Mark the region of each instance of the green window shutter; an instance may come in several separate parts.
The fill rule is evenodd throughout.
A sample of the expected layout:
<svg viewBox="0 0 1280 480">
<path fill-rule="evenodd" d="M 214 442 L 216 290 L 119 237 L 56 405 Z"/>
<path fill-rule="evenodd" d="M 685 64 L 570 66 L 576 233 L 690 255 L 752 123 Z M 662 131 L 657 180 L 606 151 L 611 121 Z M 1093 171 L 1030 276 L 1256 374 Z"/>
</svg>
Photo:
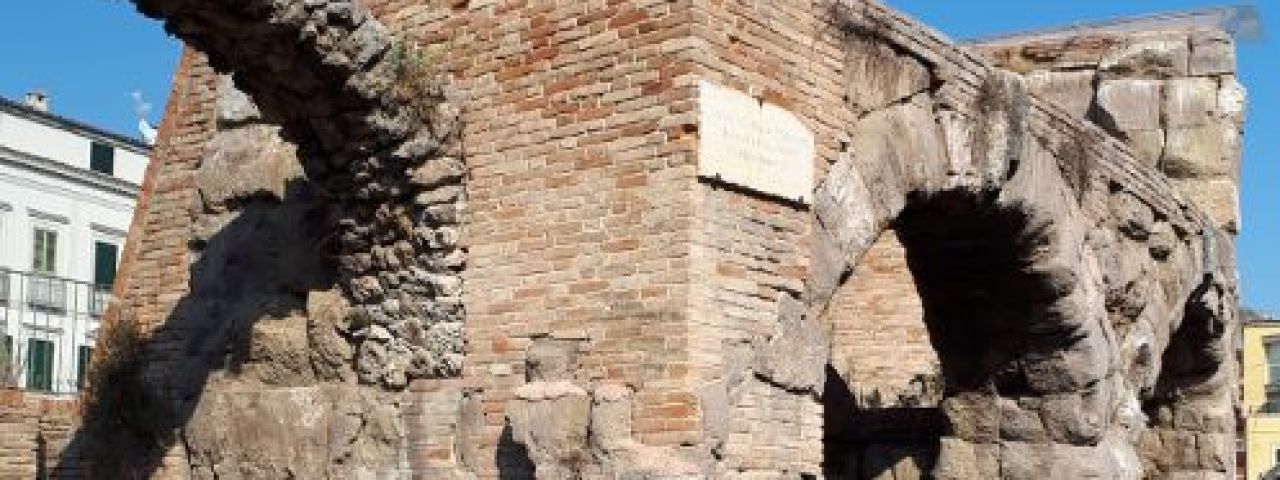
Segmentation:
<svg viewBox="0 0 1280 480">
<path fill-rule="evenodd" d="M 77 388 L 82 389 L 84 388 L 92 356 L 92 347 L 86 345 L 78 346 Z"/>
<path fill-rule="evenodd" d="M 32 390 L 45 391 L 52 391 L 53 360 L 53 343 L 49 341 L 36 339 L 28 339 L 27 372 L 27 388 Z"/>
<path fill-rule="evenodd" d="M 16 374 L 15 363 L 13 356 L 13 338 L 9 335 L 4 335 L 2 341 L 0 341 L 0 369 L 4 369 L 0 373 L 0 379 L 14 379 L 16 382 L 16 377 L 9 376 Z M 0 385 L 2 387 L 7 385 Z"/>
<path fill-rule="evenodd" d="M 114 175 L 114 149 L 109 145 L 92 142 L 90 156 L 90 170 L 108 175 Z"/>
<path fill-rule="evenodd" d="M 94 285 L 101 287 L 110 288 L 114 283 L 116 275 L 116 270 L 118 254 L 118 246 L 114 244 L 103 242 L 95 242 L 94 251 Z"/>
</svg>

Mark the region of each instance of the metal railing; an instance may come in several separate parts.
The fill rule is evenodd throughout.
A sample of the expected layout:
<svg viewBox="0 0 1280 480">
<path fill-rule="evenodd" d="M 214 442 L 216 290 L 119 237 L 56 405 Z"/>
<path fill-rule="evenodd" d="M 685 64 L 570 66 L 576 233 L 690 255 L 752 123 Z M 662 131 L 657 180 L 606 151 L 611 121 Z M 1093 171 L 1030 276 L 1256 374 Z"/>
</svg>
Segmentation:
<svg viewBox="0 0 1280 480">
<path fill-rule="evenodd" d="M 67 278 L 38 273 L 0 269 L 0 387 L 14 387 L 60 394 L 70 394 L 78 391 L 82 383 L 89 350 L 93 346 L 101 317 L 111 299 L 110 287 Z"/>
</svg>

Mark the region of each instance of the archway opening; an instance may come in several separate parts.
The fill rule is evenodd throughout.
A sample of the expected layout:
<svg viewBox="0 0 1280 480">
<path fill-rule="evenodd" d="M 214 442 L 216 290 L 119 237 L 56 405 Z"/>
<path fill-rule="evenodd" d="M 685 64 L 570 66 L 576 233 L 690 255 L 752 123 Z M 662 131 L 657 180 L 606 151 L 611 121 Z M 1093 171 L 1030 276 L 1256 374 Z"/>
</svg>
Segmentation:
<svg viewBox="0 0 1280 480">
<path fill-rule="evenodd" d="M 945 399 L 974 393 L 989 399 L 1032 397 L 1037 395 L 1028 383 L 1023 360 L 1031 352 L 1062 347 L 1074 339 L 1068 333 L 1059 345 L 1051 345 L 1055 336 L 1050 305 L 1060 294 L 1060 286 L 1034 267 L 1034 258 L 1047 241 L 1044 231 L 1031 227 L 1026 212 L 998 204 L 994 197 L 958 191 L 912 197 L 888 230 L 862 255 L 824 311 L 823 320 L 831 333 L 833 347 L 824 396 L 824 468 L 828 478 L 853 479 L 927 477 L 937 458 L 941 437 L 971 435 L 944 414 Z"/>
</svg>

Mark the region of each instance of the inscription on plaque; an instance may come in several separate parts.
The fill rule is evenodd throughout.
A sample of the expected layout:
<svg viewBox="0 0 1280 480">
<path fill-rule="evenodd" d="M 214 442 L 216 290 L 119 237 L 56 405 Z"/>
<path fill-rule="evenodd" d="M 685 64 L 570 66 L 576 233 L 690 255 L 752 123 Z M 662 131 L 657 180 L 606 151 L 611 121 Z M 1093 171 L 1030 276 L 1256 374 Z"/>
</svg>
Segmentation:
<svg viewBox="0 0 1280 480">
<path fill-rule="evenodd" d="M 699 176 L 712 178 L 763 193 L 807 204 L 811 201 L 814 179 L 813 163 L 815 155 L 814 136 L 795 115 L 777 106 L 760 102 L 748 94 L 702 80 L 699 84 Z"/>
</svg>

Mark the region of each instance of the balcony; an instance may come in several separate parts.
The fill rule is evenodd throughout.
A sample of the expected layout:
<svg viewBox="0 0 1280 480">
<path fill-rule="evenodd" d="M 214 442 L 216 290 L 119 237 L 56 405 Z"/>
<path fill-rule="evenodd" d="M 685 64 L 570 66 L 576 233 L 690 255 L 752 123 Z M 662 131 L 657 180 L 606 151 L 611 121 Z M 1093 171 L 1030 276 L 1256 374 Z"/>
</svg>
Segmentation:
<svg viewBox="0 0 1280 480">
<path fill-rule="evenodd" d="M 26 275 L 27 304 L 34 309 L 43 309 L 53 312 L 64 312 L 67 307 L 67 280 L 61 278 L 36 274 Z"/>
<path fill-rule="evenodd" d="M 101 317 L 112 299 L 109 287 L 45 274 L 0 269 L 0 387 L 22 388 L 57 394 L 71 394 L 78 391 L 99 326 Z"/>
</svg>

